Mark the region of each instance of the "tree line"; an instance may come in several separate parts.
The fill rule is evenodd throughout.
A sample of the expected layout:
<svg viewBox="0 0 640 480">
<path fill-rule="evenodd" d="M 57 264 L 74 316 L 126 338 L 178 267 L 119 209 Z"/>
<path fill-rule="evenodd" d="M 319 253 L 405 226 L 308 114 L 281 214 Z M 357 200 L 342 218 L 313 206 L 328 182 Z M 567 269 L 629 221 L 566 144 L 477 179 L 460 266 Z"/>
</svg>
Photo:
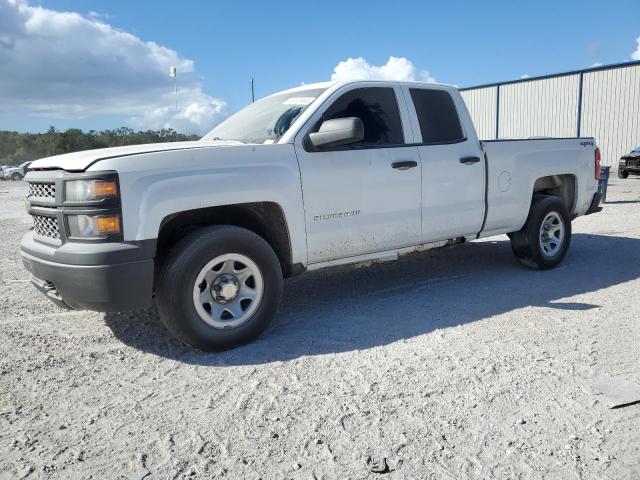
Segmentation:
<svg viewBox="0 0 640 480">
<path fill-rule="evenodd" d="M 44 133 L 23 133 L 7 131 L 0 131 L 0 165 L 17 165 L 24 162 L 55 155 L 91 149 L 140 144 L 196 140 L 200 138 L 196 135 L 187 135 L 179 133 L 171 129 L 137 131 L 124 127 L 111 130 L 96 131 L 92 130 L 85 132 L 79 129 L 69 129 L 64 132 L 51 127 Z"/>
</svg>

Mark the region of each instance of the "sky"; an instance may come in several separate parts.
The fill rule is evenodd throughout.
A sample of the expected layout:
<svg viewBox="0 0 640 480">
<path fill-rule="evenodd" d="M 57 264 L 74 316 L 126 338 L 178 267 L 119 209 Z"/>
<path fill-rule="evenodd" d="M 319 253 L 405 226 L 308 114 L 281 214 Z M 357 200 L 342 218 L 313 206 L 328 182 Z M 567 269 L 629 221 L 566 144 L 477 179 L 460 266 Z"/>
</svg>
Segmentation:
<svg viewBox="0 0 640 480">
<path fill-rule="evenodd" d="M 290 2 L 195 1 L 99 0 L 0 0 L 0 130 L 40 132 L 52 125 L 59 129 L 76 128 L 100 130 L 125 126 L 136 129 L 174 128 L 182 132 L 201 134 L 251 101 L 250 80 L 254 77 L 256 98 L 302 84 L 333 79 L 374 78 L 441 82 L 462 87 L 640 59 L 640 0 L 601 0 L 471 1 L 354 1 Z M 168 67 L 177 66 L 177 97 Z"/>
</svg>

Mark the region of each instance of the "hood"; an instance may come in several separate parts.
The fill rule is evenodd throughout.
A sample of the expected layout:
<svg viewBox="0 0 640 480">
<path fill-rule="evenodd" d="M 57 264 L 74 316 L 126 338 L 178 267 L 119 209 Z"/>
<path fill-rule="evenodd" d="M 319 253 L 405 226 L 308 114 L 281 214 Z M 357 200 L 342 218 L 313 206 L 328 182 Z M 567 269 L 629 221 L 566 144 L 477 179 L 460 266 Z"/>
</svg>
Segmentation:
<svg viewBox="0 0 640 480">
<path fill-rule="evenodd" d="M 158 152 L 180 150 L 205 148 L 244 145 L 240 142 L 232 141 L 191 141 L 187 142 L 172 142 L 126 146 L 82 151 L 44 158 L 33 162 L 30 166 L 30 170 L 47 169 L 61 169 L 74 172 L 83 171 L 97 161 L 112 158 Z"/>
</svg>

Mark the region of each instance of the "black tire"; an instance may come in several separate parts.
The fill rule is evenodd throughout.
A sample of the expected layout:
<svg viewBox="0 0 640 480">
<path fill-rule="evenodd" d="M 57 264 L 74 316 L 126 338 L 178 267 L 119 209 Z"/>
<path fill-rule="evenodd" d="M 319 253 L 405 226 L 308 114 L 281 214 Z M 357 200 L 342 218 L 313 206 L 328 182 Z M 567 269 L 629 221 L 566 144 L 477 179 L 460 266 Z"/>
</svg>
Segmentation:
<svg viewBox="0 0 640 480">
<path fill-rule="evenodd" d="M 156 290 L 156 299 L 160 318 L 171 333 L 181 341 L 198 349 L 206 351 L 220 351 L 236 347 L 249 342 L 259 336 L 269 325 L 276 313 L 282 296 L 283 280 L 281 265 L 274 251 L 264 239 L 252 232 L 243 228 L 225 225 L 202 228 L 192 233 L 180 241 L 172 250 L 161 269 Z M 238 254 L 246 256 L 258 266 L 263 282 L 263 294 L 258 306 L 249 319 L 237 327 L 225 329 L 209 325 L 200 317 L 196 309 L 194 298 L 194 287 L 197 278 L 207 263 L 224 254 Z"/>
<path fill-rule="evenodd" d="M 618 169 L 618 178 L 623 179 L 627 179 L 629 175 L 629 172 L 625 170 L 621 169 Z"/>
<path fill-rule="evenodd" d="M 560 198 L 553 196 L 535 196 L 526 222 L 520 231 L 509 234 L 514 255 L 522 264 L 530 268 L 542 270 L 554 268 L 562 261 L 570 245 L 571 237 L 571 220 L 565 204 Z M 543 244 L 541 230 L 543 223 L 553 213 L 557 214 L 557 219 L 561 220 L 563 229 L 562 241 L 557 242 L 557 250 L 552 254 L 546 253 Z"/>
<path fill-rule="evenodd" d="M 11 177 L 11 180 L 15 181 L 19 181 L 22 180 L 23 176 L 18 173 L 13 173 Z"/>
</svg>

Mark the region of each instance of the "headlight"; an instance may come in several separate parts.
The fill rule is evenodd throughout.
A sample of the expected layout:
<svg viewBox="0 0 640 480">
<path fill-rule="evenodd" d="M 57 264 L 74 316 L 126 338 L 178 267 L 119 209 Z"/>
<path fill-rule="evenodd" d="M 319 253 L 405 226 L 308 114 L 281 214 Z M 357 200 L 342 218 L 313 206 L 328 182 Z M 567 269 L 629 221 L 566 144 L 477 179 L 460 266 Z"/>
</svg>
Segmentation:
<svg viewBox="0 0 640 480">
<path fill-rule="evenodd" d="M 118 187 L 115 179 L 101 180 L 97 179 L 95 180 L 71 180 L 66 182 L 65 191 L 65 200 L 73 202 L 82 202 L 113 198 L 117 198 L 118 194 Z"/>
<path fill-rule="evenodd" d="M 69 231 L 71 237 L 86 238 L 101 238 L 112 235 L 116 235 L 121 233 L 120 217 L 117 215 L 68 215 L 67 220 Z"/>
</svg>

